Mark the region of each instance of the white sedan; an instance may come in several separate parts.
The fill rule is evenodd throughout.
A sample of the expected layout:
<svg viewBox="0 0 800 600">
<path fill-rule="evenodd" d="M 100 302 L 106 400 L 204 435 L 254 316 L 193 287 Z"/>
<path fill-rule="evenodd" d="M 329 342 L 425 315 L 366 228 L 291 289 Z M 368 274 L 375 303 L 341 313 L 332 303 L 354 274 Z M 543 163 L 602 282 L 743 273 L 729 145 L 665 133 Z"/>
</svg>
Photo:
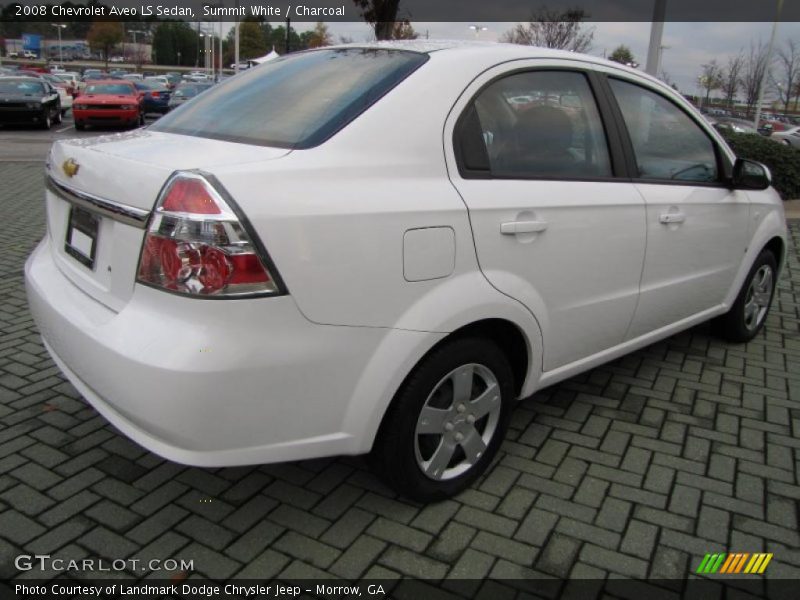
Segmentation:
<svg viewBox="0 0 800 600">
<path fill-rule="evenodd" d="M 56 142 L 47 161 L 48 233 L 25 265 L 29 304 L 51 356 L 87 401 L 130 438 L 160 455 L 182 463 L 215 467 L 369 453 L 378 473 L 405 495 L 424 502 L 463 491 L 490 464 L 504 436 L 516 399 L 712 318 L 720 335 L 742 343 L 760 334 L 787 249 L 783 209 L 765 166 L 736 158 L 720 136 L 679 93 L 638 71 L 594 57 L 518 45 L 424 42 L 353 45 L 289 54 L 214 87 L 151 126 L 129 134 Z"/>
</svg>

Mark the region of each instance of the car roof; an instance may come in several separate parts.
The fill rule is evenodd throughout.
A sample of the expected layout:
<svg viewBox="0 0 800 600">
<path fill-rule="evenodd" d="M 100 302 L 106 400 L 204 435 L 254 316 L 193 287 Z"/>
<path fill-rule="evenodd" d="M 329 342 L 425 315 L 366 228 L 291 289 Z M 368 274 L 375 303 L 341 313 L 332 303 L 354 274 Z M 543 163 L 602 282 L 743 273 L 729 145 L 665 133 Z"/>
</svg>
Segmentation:
<svg viewBox="0 0 800 600">
<path fill-rule="evenodd" d="M 596 56 L 569 51 L 522 44 L 467 40 L 386 40 L 360 43 L 351 43 L 308 50 L 308 52 L 346 48 L 370 48 L 400 50 L 429 54 L 439 53 L 448 54 L 480 55 L 480 57 L 490 61 L 502 62 L 512 60 L 541 58 L 569 60 L 612 67 L 616 70 L 633 73 L 640 77 L 657 83 L 659 87 L 664 88 L 665 84 L 656 78 L 640 70 Z"/>
</svg>

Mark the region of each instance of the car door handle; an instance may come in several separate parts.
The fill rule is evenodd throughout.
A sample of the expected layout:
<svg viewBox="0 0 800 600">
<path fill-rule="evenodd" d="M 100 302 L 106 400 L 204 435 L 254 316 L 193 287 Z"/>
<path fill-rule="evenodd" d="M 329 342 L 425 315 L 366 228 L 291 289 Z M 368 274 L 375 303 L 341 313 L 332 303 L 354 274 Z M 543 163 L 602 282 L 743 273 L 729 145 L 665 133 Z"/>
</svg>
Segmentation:
<svg viewBox="0 0 800 600">
<path fill-rule="evenodd" d="M 520 233 L 528 233 L 541 232 L 547 229 L 548 223 L 545 221 L 515 221 L 511 222 L 502 223 L 500 229 L 502 234 L 508 235 L 512 235 Z"/>
<path fill-rule="evenodd" d="M 660 215 L 659 219 L 660 223 L 665 224 L 683 223 L 686 218 L 686 214 L 682 212 L 677 212 L 673 213 L 664 213 Z"/>
</svg>

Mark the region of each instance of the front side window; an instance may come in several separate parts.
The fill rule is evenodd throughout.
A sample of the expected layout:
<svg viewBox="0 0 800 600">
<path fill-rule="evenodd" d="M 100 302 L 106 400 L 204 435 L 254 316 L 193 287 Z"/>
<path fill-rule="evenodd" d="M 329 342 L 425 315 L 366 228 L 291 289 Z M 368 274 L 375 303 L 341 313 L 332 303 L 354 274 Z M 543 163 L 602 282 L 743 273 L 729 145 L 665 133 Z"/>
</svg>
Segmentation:
<svg viewBox="0 0 800 600">
<path fill-rule="evenodd" d="M 600 116 L 586 76 L 578 72 L 548 70 L 516 73 L 495 81 L 481 91 L 459 121 L 456 133 L 456 143 L 462 165 L 467 171 L 485 171 L 496 177 L 577 179 L 611 177 L 612 173 L 607 142 Z"/>
<path fill-rule="evenodd" d="M 718 180 L 717 159 L 713 142 L 690 117 L 670 101 L 656 93 L 634 84 L 611 78 L 609 82 L 621 110 L 635 153 L 639 178 L 688 182 L 714 182 Z"/>
</svg>

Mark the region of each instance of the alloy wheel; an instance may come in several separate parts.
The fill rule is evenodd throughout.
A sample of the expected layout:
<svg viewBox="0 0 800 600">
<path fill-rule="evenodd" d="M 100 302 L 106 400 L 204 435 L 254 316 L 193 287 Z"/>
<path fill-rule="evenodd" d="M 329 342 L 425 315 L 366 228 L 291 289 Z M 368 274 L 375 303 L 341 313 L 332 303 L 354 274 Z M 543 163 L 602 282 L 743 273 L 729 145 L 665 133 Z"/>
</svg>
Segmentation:
<svg viewBox="0 0 800 600">
<path fill-rule="evenodd" d="M 480 460 L 496 432 L 501 412 L 501 393 L 497 378 L 492 371 L 483 365 L 473 363 L 460 366 L 449 373 L 439 381 L 423 405 L 416 424 L 414 445 L 417 465 L 428 478 L 441 481 L 455 478 L 467 471 Z"/>
<path fill-rule="evenodd" d="M 744 310 L 745 327 L 751 331 L 755 329 L 761 324 L 767 313 L 771 300 L 773 284 L 773 271 L 770 265 L 764 264 L 757 270 L 752 279 L 745 299 Z"/>
</svg>

